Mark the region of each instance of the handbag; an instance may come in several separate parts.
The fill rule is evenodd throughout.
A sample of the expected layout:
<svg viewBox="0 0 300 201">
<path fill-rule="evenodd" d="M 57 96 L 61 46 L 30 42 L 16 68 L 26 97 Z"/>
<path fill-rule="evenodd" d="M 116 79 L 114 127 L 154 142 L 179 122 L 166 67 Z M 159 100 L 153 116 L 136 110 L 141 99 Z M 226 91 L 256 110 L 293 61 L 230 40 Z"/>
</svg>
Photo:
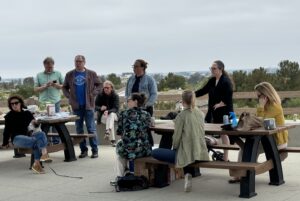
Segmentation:
<svg viewBox="0 0 300 201">
<path fill-rule="evenodd" d="M 241 131 L 247 131 L 255 129 L 261 127 L 263 127 L 263 119 L 251 114 L 248 112 L 244 112 L 240 115 L 239 119 L 238 126 L 237 124 L 236 130 Z"/>
<path fill-rule="evenodd" d="M 146 189 L 149 187 L 149 183 L 148 179 L 144 176 L 136 176 L 130 173 L 127 173 L 125 176 L 121 177 L 117 177 L 116 182 L 115 188 L 117 192 L 126 191 L 134 191 Z"/>
</svg>

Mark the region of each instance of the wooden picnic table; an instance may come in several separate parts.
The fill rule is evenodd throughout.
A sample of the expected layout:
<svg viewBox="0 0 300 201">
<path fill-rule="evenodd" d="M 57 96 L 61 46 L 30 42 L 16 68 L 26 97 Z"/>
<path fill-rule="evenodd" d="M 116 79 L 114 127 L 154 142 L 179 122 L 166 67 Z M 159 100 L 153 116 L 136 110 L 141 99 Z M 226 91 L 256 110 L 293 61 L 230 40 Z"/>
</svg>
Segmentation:
<svg viewBox="0 0 300 201">
<path fill-rule="evenodd" d="M 295 125 L 290 125 L 279 126 L 273 130 L 265 130 L 264 128 L 260 128 L 249 131 L 222 130 L 221 126 L 223 124 L 205 124 L 205 134 L 212 135 L 228 135 L 234 142 L 238 142 L 245 141 L 244 145 L 243 150 L 242 162 L 248 162 L 257 163 L 258 146 L 261 143 L 265 152 L 266 157 L 267 161 L 272 161 L 273 165 L 271 169 L 267 169 L 266 171 L 269 171 L 270 185 L 280 185 L 284 183 L 281 160 L 273 134 L 277 133 L 277 132 L 290 129 L 295 127 Z M 151 130 L 158 134 L 162 136 L 160 143 L 160 148 L 167 148 L 171 149 L 172 145 L 172 137 L 174 130 L 174 124 L 171 120 L 170 122 L 158 124 L 151 128 Z M 247 198 L 252 197 L 256 195 L 255 188 L 255 171 L 249 170 L 246 175 L 241 178 L 240 187 L 240 197 Z"/>
<path fill-rule="evenodd" d="M 57 117 L 51 117 L 53 116 L 37 118 L 38 122 L 42 124 L 55 127 L 56 130 L 61 140 L 64 145 L 64 150 L 65 160 L 63 161 L 68 162 L 77 160 L 75 154 L 75 152 L 72 140 L 69 132 L 65 124 L 65 123 L 69 122 L 73 122 L 80 118 L 79 117 L 75 115 L 67 115 L 69 116 Z"/>
</svg>

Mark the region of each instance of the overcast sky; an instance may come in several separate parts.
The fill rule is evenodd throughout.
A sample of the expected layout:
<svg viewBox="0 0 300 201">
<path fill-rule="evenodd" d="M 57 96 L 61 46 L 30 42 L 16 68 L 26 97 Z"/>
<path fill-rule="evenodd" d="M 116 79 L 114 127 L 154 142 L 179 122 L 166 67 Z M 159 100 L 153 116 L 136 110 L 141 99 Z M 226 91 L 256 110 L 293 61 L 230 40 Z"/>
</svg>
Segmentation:
<svg viewBox="0 0 300 201">
<path fill-rule="evenodd" d="M 299 38 L 300 34 L 300 1 L 294 0 L 285 1 L 279 0 L 256 0 L 250 1 L 232 0 L 93 0 L 1 0 L 0 13 L 0 70 L 0 75 L 4 78 L 34 76 L 43 69 L 42 61 L 47 56 L 52 56 L 55 60 L 55 68 L 64 74 L 74 68 L 74 56 L 78 54 L 85 54 L 87 61 L 86 66 L 100 74 L 118 73 L 132 71 L 131 66 L 136 58 L 144 58 L 149 64 L 147 71 L 151 73 L 159 72 L 190 71 L 207 70 L 213 61 L 217 59 L 223 60 L 227 69 L 267 67 L 276 67 L 281 60 L 287 59 L 299 62 L 300 50 Z"/>
</svg>

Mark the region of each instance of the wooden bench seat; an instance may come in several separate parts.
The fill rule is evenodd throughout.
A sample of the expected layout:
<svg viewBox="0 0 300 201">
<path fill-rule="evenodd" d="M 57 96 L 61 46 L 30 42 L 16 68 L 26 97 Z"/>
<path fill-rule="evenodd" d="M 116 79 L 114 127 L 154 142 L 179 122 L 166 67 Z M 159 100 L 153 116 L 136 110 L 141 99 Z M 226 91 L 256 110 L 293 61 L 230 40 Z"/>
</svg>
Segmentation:
<svg viewBox="0 0 300 201">
<path fill-rule="evenodd" d="M 261 174 L 273 168 L 273 162 L 270 160 L 262 163 L 240 162 L 236 162 L 214 161 L 201 162 L 193 164 L 190 166 L 192 167 L 207 168 L 222 169 L 226 169 L 230 170 L 230 176 L 239 177 L 247 176 L 246 175 L 248 170 L 256 171 L 255 172 L 255 174 Z M 183 171 L 178 171 L 174 164 L 172 164 L 154 159 L 153 157 L 146 157 L 142 158 L 134 159 L 135 175 L 139 176 L 143 175 L 147 177 L 148 177 L 149 181 L 153 180 L 153 169 L 154 169 L 159 165 L 166 165 L 170 168 L 169 173 L 170 175 L 172 171 L 179 172 L 181 173 L 175 177 L 175 179 L 179 179 L 183 177 Z M 172 181 L 172 179 L 169 179 L 170 184 Z"/>
<path fill-rule="evenodd" d="M 88 138 L 96 137 L 96 135 L 94 134 L 72 134 L 74 133 L 70 134 L 70 136 L 72 139 L 73 145 L 79 144 L 83 139 Z M 47 137 L 57 137 L 60 136 L 56 133 L 49 133 L 48 132 Z"/>
<path fill-rule="evenodd" d="M 289 153 L 300 153 L 300 147 L 287 147 L 287 148 L 279 150 L 279 153 L 284 153 L 288 152 Z"/>
<path fill-rule="evenodd" d="M 218 149 L 233 150 L 239 150 L 240 148 L 239 146 L 235 145 L 220 144 L 216 144 L 218 145 L 209 145 L 208 147 L 212 148 L 213 149 Z"/>
</svg>

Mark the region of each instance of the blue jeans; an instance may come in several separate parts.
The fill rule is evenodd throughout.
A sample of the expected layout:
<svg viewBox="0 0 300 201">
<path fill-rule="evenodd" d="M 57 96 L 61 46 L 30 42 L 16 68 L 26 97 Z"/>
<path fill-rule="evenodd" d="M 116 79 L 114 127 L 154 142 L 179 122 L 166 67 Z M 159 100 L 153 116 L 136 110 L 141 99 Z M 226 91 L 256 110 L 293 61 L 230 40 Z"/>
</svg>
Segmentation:
<svg viewBox="0 0 300 201">
<path fill-rule="evenodd" d="M 152 157 L 158 160 L 166 162 L 173 164 L 175 164 L 176 154 L 176 150 L 172 150 L 163 148 L 158 148 L 153 150 L 152 151 Z M 195 170 L 194 169 L 193 167 L 189 167 L 188 165 L 183 168 L 184 172 L 184 174 L 186 174 L 188 173 L 193 175 Z"/>
<path fill-rule="evenodd" d="M 15 136 L 13 142 L 14 146 L 22 148 L 29 148 L 33 149 L 33 153 L 34 157 L 35 160 L 39 160 L 41 156 L 41 150 L 44 148 L 46 148 L 48 141 L 47 143 L 47 138 L 45 133 L 43 132 L 36 132 L 31 136 L 19 135 Z"/>
<path fill-rule="evenodd" d="M 92 110 L 86 110 L 85 107 L 80 107 L 79 109 L 75 110 L 74 109 L 74 114 L 80 117 L 75 123 L 76 127 L 76 130 L 77 134 L 84 134 L 83 121 L 85 121 L 86 127 L 89 135 L 90 134 L 95 134 L 95 137 L 91 138 L 89 138 L 89 142 L 93 153 L 97 153 L 98 152 L 97 141 L 96 128 L 94 116 L 94 111 Z M 80 144 L 81 153 L 82 152 L 88 151 L 88 149 L 86 145 L 86 139 L 84 139 Z"/>
<path fill-rule="evenodd" d="M 176 152 L 177 151 L 169 149 L 161 148 L 156 148 L 158 149 L 153 149 L 152 152 L 152 157 L 158 160 L 170 163 L 175 164 Z"/>
</svg>

